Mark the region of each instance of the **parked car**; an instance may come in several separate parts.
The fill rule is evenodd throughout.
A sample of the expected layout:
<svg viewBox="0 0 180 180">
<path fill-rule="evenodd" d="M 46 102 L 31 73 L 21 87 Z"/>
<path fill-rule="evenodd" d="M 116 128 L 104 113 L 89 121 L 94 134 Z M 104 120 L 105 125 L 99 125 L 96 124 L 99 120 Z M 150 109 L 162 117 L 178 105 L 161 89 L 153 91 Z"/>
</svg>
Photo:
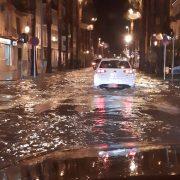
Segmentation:
<svg viewBox="0 0 180 180">
<path fill-rule="evenodd" d="M 94 86 L 96 87 L 100 86 L 101 87 L 118 87 L 124 85 L 132 87 L 135 85 L 135 72 L 132 68 L 130 64 L 127 60 L 121 59 L 102 59 L 97 68 L 94 74 Z"/>
<path fill-rule="evenodd" d="M 101 60 L 101 58 L 99 58 L 92 61 L 92 66 L 95 71 L 98 66 Z"/>
<path fill-rule="evenodd" d="M 180 66 L 177 66 L 172 69 L 174 75 L 180 75 Z"/>
</svg>

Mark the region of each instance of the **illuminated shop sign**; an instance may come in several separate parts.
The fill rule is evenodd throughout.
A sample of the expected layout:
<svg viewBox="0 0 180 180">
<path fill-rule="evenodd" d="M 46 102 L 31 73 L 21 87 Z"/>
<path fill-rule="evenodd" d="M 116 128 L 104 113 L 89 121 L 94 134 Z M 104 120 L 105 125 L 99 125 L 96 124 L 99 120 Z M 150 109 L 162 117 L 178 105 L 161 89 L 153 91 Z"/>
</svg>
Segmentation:
<svg viewBox="0 0 180 180">
<path fill-rule="evenodd" d="M 0 38 L 0 43 L 7 44 L 7 45 L 11 45 L 11 40 L 10 39 Z"/>
</svg>

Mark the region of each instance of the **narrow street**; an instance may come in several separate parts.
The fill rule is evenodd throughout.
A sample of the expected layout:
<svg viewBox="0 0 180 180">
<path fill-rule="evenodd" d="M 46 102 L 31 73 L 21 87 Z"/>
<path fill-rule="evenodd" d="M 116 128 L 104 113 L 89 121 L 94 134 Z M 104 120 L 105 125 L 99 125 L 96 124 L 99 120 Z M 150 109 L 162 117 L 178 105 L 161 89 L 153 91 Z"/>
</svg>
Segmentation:
<svg viewBox="0 0 180 180">
<path fill-rule="evenodd" d="M 169 82 L 164 82 L 155 78 L 151 78 L 142 74 L 137 74 L 136 88 L 119 90 L 95 89 L 92 87 L 93 71 L 89 69 L 56 74 L 33 80 L 26 80 L 7 82 L 0 82 L 0 168 L 2 168 L 10 163 L 19 161 L 25 158 L 58 149 L 70 149 L 93 146 L 102 146 L 125 143 L 141 143 L 145 144 L 152 143 L 168 143 L 179 142 L 180 130 L 180 90 L 178 85 L 170 85 Z"/>
</svg>

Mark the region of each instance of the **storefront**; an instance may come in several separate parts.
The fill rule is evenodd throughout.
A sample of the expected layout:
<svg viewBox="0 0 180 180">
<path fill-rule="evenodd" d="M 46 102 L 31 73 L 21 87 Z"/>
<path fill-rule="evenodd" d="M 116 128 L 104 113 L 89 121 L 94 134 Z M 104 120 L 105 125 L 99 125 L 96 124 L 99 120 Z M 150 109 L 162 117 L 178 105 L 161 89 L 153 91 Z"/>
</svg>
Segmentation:
<svg viewBox="0 0 180 180">
<path fill-rule="evenodd" d="M 1 65 L 4 66 L 10 66 L 12 65 L 11 54 L 11 47 L 12 41 L 9 39 L 1 38 L 0 36 L 0 62 L 1 60 L 0 67 Z"/>
<path fill-rule="evenodd" d="M 16 65 L 16 60 L 15 56 L 16 52 L 16 48 L 15 46 L 17 45 L 16 41 L 14 41 L 11 39 L 6 38 L 2 37 L 0 37 L 0 80 L 5 80 L 14 78 L 13 77 L 17 66 Z"/>
</svg>

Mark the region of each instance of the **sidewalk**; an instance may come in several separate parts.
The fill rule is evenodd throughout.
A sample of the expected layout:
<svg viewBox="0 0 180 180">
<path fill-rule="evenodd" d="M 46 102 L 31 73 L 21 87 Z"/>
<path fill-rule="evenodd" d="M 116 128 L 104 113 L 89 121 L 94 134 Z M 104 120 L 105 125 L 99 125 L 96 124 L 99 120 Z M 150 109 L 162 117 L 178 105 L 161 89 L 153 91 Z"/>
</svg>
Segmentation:
<svg viewBox="0 0 180 180">
<path fill-rule="evenodd" d="M 12 71 L 14 72 L 0 72 L 0 81 L 15 81 L 19 79 L 20 79 L 19 73 L 16 71 Z"/>
</svg>

